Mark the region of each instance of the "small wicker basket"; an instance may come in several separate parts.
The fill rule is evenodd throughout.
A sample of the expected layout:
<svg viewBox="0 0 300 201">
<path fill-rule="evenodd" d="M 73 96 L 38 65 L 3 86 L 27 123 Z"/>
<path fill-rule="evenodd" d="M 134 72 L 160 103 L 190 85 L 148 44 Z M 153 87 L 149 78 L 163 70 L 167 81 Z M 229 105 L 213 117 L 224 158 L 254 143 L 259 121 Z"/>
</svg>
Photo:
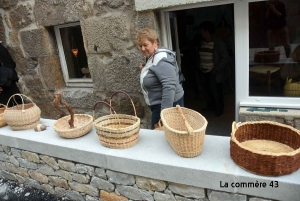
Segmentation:
<svg viewBox="0 0 300 201">
<path fill-rule="evenodd" d="M 293 82 L 292 79 L 288 79 L 287 77 L 286 83 L 284 87 L 284 92 L 285 96 L 295 97 L 299 97 L 300 95 L 300 82 Z"/>
<path fill-rule="evenodd" d="M 180 156 L 189 158 L 198 156 L 202 151 L 204 143 L 205 132 L 207 125 L 207 120 L 199 113 L 193 110 L 185 108 L 180 108 L 178 104 L 178 106 L 170 108 L 163 109 L 161 112 L 161 119 L 164 126 L 163 126 L 167 140 L 176 153 Z"/>
<path fill-rule="evenodd" d="M 300 168 L 300 131 L 290 126 L 270 121 L 255 121 L 251 122 L 246 122 L 238 125 L 233 121 L 230 145 L 230 155 L 234 162 L 242 168 L 253 173 L 266 176 L 277 176 L 292 173 Z"/>
<path fill-rule="evenodd" d="M 7 124 L 5 120 L 4 119 L 3 114 L 5 110 L 7 107 L 6 105 L 0 103 L 0 106 L 4 106 L 1 108 L 0 109 L 0 127 L 6 126 Z"/>
<path fill-rule="evenodd" d="M 137 117 L 135 107 L 132 100 L 128 94 L 123 91 L 117 91 L 112 94 L 110 101 L 110 105 L 103 101 L 98 101 L 94 106 L 93 110 L 93 114 L 94 120 L 95 118 L 95 107 L 100 103 L 107 105 L 115 114 L 106 115 L 99 118 L 94 121 L 94 126 L 99 139 L 101 144 L 106 147 L 118 149 L 122 149 L 129 148 L 133 146 L 137 143 L 139 138 L 140 124 L 140 119 Z M 122 114 L 116 114 L 115 110 L 111 106 L 111 101 L 113 96 L 118 93 L 122 93 L 126 95 L 130 100 L 132 104 L 134 110 L 135 116 Z"/>
<path fill-rule="evenodd" d="M 13 94 L 9 99 L 7 105 L 9 105 L 10 100 L 16 96 L 20 96 L 22 101 L 22 105 L 16 105 L 12 107 L 7 107 L 3 115 L 4 119 L 9 126 L 10 126 L 12 130 L 22 130 L 31 129 L 35 127 L 36 127 L 36 125 L 40 123 L 40 117 L 41 111 L 39 107 L 28 97 L 22 94 Z M 28 99 L 31 103 L 24 104 L 24 98 Z"/>
</svg>

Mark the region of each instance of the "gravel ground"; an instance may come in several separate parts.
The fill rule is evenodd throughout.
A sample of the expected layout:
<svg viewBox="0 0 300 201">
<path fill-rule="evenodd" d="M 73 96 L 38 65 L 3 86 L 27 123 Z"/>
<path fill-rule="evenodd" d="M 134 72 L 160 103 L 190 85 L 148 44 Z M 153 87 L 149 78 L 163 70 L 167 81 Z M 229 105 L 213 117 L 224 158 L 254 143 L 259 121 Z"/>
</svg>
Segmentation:
<svg viewBox="0 0 300 201">
<path fill-rule="evenodd" d="M 40 190 L 30 187 L 25 187 L 24 185 L 20 184 L 0 178 L 0 201 L 64 201 L 62 200 L 67 201 L 69 200 L 61 198 L 60 197 L 56 197 L 42 190 Z"/>
</svg>

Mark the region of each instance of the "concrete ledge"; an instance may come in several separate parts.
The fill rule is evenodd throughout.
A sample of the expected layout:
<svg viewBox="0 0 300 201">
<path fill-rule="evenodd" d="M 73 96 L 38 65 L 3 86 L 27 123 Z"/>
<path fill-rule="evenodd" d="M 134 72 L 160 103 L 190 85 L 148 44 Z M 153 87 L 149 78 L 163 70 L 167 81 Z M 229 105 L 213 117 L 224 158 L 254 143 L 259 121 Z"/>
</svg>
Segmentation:
<svg viewBox="0 0 300 201">
<path fill-rule="evenodd" d="M 18 131 L 12 131 L 9 126 L 0 128 L 0 144 L 51 156 L 121 172 L 141 176 L 204 188 L 223 191 L 243 194 L 279 200 L 299 200 L 300 194 L 300 170 L 288 175 L 276 177 L 269 177 L 259 176 L 248 172 L 237 166 L 230 157 L 229 148 L 230 137 L 210 136 L 206 134 L 203 152 L 198 157 L 192 158 L 182 158 L 176 154 L 168 143 L 162 131 L 156 131 L 141 129 L 140 134 L 140 138 L 138 144 L 132 148 L 120 150 L 106 148 L 101 145 L 94 129 L 87 135 L 76 139 L 65 139 L 60 137 L 53 129 L 54 120 L 41 119 L 41 123 L 49 126 L 46 131 L 40 132 L 35 132 L 34 130 Z M 231 187 L 232 182 L 236 183 L 247 182 L 259 183 L 266 182 L 266 187 L 253 188 L 247 187 Z M 277 180 L 278 187 L 274 187 Z M 272 181 L 274 185 L 270 187 Z"/>
</svg>

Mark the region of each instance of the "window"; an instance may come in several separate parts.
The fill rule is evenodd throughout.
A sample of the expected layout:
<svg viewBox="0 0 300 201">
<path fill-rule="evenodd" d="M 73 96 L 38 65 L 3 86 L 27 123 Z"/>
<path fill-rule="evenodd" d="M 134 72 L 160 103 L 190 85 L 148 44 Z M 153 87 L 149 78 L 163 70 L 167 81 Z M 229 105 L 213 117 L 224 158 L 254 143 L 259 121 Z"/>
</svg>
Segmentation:
<svg viewBox="0 0 300 201">
<path fill-rule="evenodd" d="M 78 23 L 74 23 L 56 26 L 55 27 L 55 33 L 57 41 L 62 69 L 65 81 L 67 86 L 92 86 L 92 81 L 88 66 L 87 58 L 83 42 L 83 39 L 81 29 L 79 22 Z"/>
</svg>

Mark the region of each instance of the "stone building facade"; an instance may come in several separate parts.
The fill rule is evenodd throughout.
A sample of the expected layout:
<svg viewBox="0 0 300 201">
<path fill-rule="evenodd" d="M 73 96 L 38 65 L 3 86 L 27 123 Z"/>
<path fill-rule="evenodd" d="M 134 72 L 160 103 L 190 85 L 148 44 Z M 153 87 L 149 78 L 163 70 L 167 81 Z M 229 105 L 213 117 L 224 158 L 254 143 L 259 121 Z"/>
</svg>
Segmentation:
<svg viewBox="0 0 300 201">
<path fill-rule="evenodd" d="M 141 118 L 141 127 L 149 128 L 150 113 L 141 93 L 139 83 L 139 71 L 138 67 L 144 59 L 134 42 L 135 33 L 141 28 L 148 27 L 159 30 L 156 14 L 152 11 L 137 12 L 133 0 L 13 0 L 5 0 L 0 2 L 0 39 L 10 52 L 17 65 L 16 69 L 19 76 L 19 87 L 22 93 L 31 98 L 42 110 L 42 118 L 58 119 L 61 114 L 52 106 L 53 96 L 56 91 L 61 91 L 63 99 L 73 107 L 75 113 L 84 113 L 91 114 L 95 103 L 100 100 L 109 101 L 111 93 L 118 90 L 124 90 L 132 97 L 137 112 L 137 116 Z M 86 53 L 88 65 L 92 79 L 92 85 L 87 87 L 69 87 L 64 80 L 57 43 L 54 31 L 54 26 L 80 22 L 84 46 Z M 120 95 L 113 101 L 115 109 L 118 113 L 133 114 L 131 102 L 124 96 Z M 97 117 L 110 113 L 104 106 L 97 106 L 96 111 Z"/>
</svg>

